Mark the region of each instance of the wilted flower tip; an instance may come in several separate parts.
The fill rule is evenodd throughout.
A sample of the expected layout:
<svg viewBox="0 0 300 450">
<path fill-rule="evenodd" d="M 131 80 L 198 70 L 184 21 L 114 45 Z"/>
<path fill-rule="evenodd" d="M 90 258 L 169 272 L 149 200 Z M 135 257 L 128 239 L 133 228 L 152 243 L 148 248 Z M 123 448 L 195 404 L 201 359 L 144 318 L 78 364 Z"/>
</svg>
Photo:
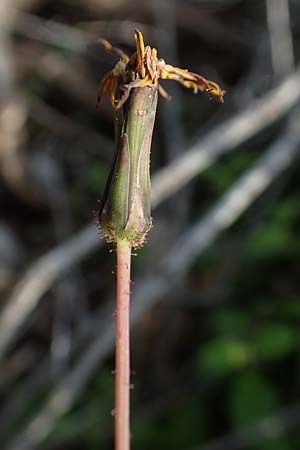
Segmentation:
<svg viewBox="0 0 300 450">
<path fill-rule="evenodd" d="M 101 100 L 103 93 L 107 93 L 113 107 L 117 109 L 121 107 L 128 98 L 131 89 L 147 86 L 158 88 L 160 94 L 166 99 L 170 99 L 170 97 L 160 84 L 158 79 L 171 79 L 177 81 L 187 88 L 191 88 L 196 94 L 199 90 L 205 92 L 212 97 L 214 97 L 223 103 L 223 98 L 226 92 L 220 88 L 218 84 L 186 69 L 182 69 L 168 64 L 162 59 L 158 58 L 156 49 L 144 44 L 143 34 L 138 30 L 135 31 L 136 50 L 130 58 L 121 50 L 112 46 L 107 40 L 100 40 L 107 51 L 118 55 L 120 59 L 114 67 L 103 79 L 99 87 L 99 92 L 98 101 Z"/>
</svg>

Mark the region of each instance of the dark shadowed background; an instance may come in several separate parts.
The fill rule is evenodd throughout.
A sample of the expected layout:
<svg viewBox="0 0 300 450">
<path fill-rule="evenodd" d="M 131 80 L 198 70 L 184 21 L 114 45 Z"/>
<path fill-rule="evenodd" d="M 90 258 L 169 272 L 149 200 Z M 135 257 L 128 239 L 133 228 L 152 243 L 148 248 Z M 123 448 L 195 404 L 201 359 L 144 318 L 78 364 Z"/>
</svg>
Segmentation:
<svg viewBox="0 0 300 450">
<path fill-rule="evenodd" d="M 106 98 L 96 109 L 98 83 L 118 60 L 104 51 L 98 40 L 104 37 L 130 54 L 134 51 L 134 28 L 142 30 L 144 37 L 168 63 L 197 72 L 216 82 L 227 91 L 224 104 L 212 101 L 204 94 L 196 95 L 171 81 L 162 83 L 173 99 L 169 103 L 160 97 L 152 147 L 153 226 L 148 243 L 133 260 L 131 357 L 132 375 L 132 450 L 296 450 L 300 448 L 300 239 L 300 200 L 299 196 L 300 114 L 300 2 L 296 0 L 145 0 L 0 0 L 0 296 L 0 448 L 4 450 L 107 450 L 113 448 L 114 331 L 115 253 L 98 235 L 94 219 L 113 157 L 113 111 Z"/>
</svg>

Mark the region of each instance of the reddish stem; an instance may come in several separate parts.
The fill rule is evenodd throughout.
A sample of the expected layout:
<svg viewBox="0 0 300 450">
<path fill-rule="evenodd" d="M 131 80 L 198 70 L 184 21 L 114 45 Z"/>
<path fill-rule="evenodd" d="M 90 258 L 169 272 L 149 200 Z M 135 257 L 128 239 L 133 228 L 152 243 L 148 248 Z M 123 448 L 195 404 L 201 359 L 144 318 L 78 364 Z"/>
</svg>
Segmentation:
<svg viewBox="0 0 300 450">
<path fill-rule="evenodd" d="M 118 240 L 117 245 L 117 295 L 116 318 L 116 341 L 115 370 L 116 370 L 115 381 L 115 450 L 130 450 L 130 418 L 129 414 L 130 408 L 130 327 L 129 319 L 130 303 L 130 274 L 131 252 L 131 244 L 126 240 Z"/>
</svg>

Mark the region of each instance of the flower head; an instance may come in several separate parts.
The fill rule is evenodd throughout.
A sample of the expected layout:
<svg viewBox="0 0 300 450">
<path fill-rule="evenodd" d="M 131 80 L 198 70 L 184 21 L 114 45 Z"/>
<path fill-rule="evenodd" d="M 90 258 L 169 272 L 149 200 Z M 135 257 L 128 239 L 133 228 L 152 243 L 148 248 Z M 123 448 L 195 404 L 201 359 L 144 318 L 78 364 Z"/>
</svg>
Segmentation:
<svg viewBox="0 0 300 450">
<path fill-rule="evenodd" d="M 155 118 L 158 92 L 165 98 L 170 98 L 159 82 L 160 79 L 172 79 L 191 89 L 196 93 L 200 90 L 205 92 L 221 101 L 225 93 L 217 84 L 199 75 L 168 64 L 163 60 L 158 58 L 156 49 L 144 44 L 142 33 L 136 29 L 135 34 L 136 50 L 130 58 L 121 50 L 112 46 L 108 41 L 102 39 L 102 43 L 107 51 L 118 55 L 120 59 L 114 67 L 103 79 L 99 88 L 99 101 L 104 93 L 108 94 L 111 103 L 115 110 L 116 154 L 110 176 L 108 180 L 98 217 L 100 228 L 108 241 L 116 243 L 120 240 L 127 240 L 132 247 L 139 247 L 144 243 L 152 222 L 150 204 L 150 152 L 152 135 Z M 127 100 L 126 107 L 121 108 Z"/>
<path fill-rule="evenodd" d="M 120 109 L 115 110 L 116 139 L 116 154 L 110 176 L 108 180 L 98 217 L 99 224 L 102 232 L 109 242 L 116 242 L 120 239 L 128 241 L 134 247 L 142 247 L 152 223 L 150 203 L 151 199 L 150 190 L 150 151 L 157 104 L 157 90 L 146 86 L 139 89 L 133 89 L 128 100 L 127 106 L 124 110 Z"/>
<path fill-rule="evenodd" d="M 206 79 L 200 75 L 168 64 L 162 59 L 158 58 L 156 49 L 144 44 L 143 34 L 139 31 L 135 29 L 136 50 L 130 58 L 121 50 L 112 46 L 107 40 L 101 40 L 104 47 L 108 52 L 116 53 L 121 58 L 114 67 L 103 79 L 99 87 L 99 92 L 98 101 L 101 100 L 103 93 L 107 93 L 112 106 L 116 109 L 120 108 L 128 99 L 131 89 L 148 86 L 158 88 L 159 92 L 164 98 L 169 99 L 170 97 L 160 84 L 158 79 L 171 79 L 177 81 L 187 88 L 191 88 L 196 94 L 199 90 L 205 92 L 210 96 L 216 98 L 222 102 L 226 92 L 219 87 L 219 85 L 212 81 Z"/>
</svg>

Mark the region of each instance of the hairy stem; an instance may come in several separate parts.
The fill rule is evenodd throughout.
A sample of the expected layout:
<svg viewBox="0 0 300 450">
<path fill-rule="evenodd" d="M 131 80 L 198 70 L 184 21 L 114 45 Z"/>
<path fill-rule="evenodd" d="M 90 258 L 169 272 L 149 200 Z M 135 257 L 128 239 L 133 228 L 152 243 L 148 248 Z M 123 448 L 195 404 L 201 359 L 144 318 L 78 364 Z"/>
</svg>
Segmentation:
<svg viewBox="0 0 300 450">
<path fill-rule="evenodd" d="M 130 450 L 130 419 L 129 421 L 130 411 L 130 329 L 129 317 L 130 305 L 130 274 L 131 252 L 131 246 L 128 241 L 119 239 L 116 246 L 117 254 L 117 294 L 116 317 L 116 330 L 115 379 L 115 450 Z"/>
</svg>

